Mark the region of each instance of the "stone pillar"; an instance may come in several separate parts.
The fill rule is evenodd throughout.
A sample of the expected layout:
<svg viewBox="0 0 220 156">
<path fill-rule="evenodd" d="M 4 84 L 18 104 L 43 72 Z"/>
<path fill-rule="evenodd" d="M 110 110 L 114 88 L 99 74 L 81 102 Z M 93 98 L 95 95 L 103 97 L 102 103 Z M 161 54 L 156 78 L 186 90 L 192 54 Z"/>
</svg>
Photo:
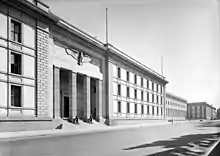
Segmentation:
<svg viewBox="0 0 220 156">
<path fill-rule="evenodd" d="M 54 82 L 53 86 L 54 86 L 53 90 L 54 96 L 54 108 L 53 108 L 54 110 L 53 117 L 56 119 L 60 118 L 60 70 L 59 68 L 54 66 L 53 69 Z"/>
<path fill-rule="evenodd" d="M 96 103 L 96 119 L 100 122 L 102 119 L 102 81 L 97 79 L 96 82 L 96 101 L 95 99 Z"/>
<path fill-rule="evenodd" d="M 72 120 L 76 117 L 77 113 L 77 74 L 71 71 L 69 73 L 69 87 L 68 85 L 69 89 L 68 87 L 69 91 L 69 120 L 72 121 L 74 121 Z"/>
<path fill-rule="evenodd" d="M 83 82 L 84 80 L 83 85 L 84 101 L 84 108 L 83 106 L 84 110 L 84 120 L 87 121 L 87 120 L 90 116 L 90 77 L 86 76 L 85 75 Z"/>
</svg>

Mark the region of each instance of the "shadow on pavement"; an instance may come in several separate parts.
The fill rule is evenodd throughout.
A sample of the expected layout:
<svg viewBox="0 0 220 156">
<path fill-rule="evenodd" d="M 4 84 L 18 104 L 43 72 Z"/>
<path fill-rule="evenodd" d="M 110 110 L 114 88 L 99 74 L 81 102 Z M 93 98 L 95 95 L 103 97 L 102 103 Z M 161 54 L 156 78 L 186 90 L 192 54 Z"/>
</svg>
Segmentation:
<svg viewBox="0 0 220 156">
<path fill-rule="evenodd" d="M 211 147 L 218 139 L 220 137 L 220 133 L 212 133 L 208 134 L 195 134 L 182 136 L 177 138 L 173 138 L 169 140 L 156 141 L 151 143 L 145 144 L 140 145 L 123 149 L 124 150 L 132 150 L 143 149 L 143 148 L 159 146 L 165 148 L 169 148 L 169 149 L 165 151 L 152 154 L 150 156 L 156 155 L 157 156 L 181 156 L 190 155 L 199 156 L 206 153 L 207 151 L 207 149 Z"/>
</svg>

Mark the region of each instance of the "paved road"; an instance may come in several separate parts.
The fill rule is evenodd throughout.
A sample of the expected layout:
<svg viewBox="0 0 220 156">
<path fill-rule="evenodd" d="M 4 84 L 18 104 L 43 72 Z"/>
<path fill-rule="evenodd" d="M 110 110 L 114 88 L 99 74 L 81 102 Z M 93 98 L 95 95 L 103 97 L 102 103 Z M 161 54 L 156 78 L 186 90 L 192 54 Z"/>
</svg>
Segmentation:
<svg viewBox="0 0 220 156">
<path fill-rule="evenodd" d="M 220 121 L 204 122 L 194 122 L 173 124 L 149 127 L 132 128 L 125 130 L 109 131 L 90 134 L 84 134 L 65 136 L 45 137 L 26 139 L 0 141 L 0 156 L 74 156 L 144 156 L 150 155 L 163 156 L 168 156 L 195 155 L 202 156 L 220 136 Z"/>
</svg>

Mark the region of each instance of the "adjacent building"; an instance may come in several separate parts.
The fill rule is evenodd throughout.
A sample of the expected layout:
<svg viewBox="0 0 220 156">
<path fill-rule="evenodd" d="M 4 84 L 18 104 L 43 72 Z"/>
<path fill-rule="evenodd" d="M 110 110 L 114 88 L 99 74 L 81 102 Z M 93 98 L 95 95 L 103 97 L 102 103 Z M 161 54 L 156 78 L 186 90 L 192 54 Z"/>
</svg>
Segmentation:
<svg viewBox="0 0 220 156">
<path fill-rule="evenodd" d="M 186 120 L 187 110 L 187 100 L 184 99 L 175 95 L 170 93 L 166 93 L 166 118 L 169 120 Z"/>
<path fill-rule="evenodd" d="M 216 108 L 215 108 L 207 103 L 205 102 L 194 102 L 192 103 L 188 103 L 187 108 L 187 117 L 189 120 L 202 119 L 206 119 L 211 120 L 209 119 L 214 119 L 216 115 Z"/>
<path fill-rule="evenodd" d="M 45 123 L 46 127 L 55 121 L 62 121 L 62 119 L 67 119 L 72 122 L 77 117 L 85 121 L 92 117 L 99 122 L 103 122 L 109 125 L 118 124 L 129 121 L 139 121 L 143 122 L 150 121 L 162 121 L 166 119 L 165 111 L 166 85 L 169 82 L 161 75 L 137 61 L 133 59 L 110 44 L 104 44 L 86 33 L 75 27 L 49 11 L 49 6 L 37 0 L 9 0 L 0 2 L 0 104 L 0 120 L 1 128 L 6 124 L 14 130 L 20 127 L 17 121 L 24 124 L 26 123 L 37 128 L 44 127 L 36 125 Z"/>
</svg>

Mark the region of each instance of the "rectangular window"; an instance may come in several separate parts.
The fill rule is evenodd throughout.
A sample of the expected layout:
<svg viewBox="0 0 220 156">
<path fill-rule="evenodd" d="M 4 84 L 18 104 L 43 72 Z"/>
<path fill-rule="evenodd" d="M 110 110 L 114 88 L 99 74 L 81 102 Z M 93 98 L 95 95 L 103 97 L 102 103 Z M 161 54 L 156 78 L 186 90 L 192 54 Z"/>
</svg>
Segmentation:
<svg viewBox="0 0 220 156">
<path fill-rule="evenodd" d="M 147 79 L 147 89 L 149 89 L 149 81 Z"/>
<path fill-rule="evenodd" d="M 127 97 L 130 97 L 130 89 L 131 88 L 127 87 Z"/>
<path fill-rule="evenodd" d="M 156 88 L 156 92 L 160 91 L 159 90 L 159 87 L 157 83 Z"/>
<path fill-rule="evenodd" d="M 135 114 L 137 114 L 137 104 L 135 104 Z"/>
<path fill-rule="evenodd" d="M 141 105 L 141 113 L 144 114 L 144 105 Z"/>
<path fill-rule="evenodd" d="M 154 94 L 152 94 L 152 103 L 154 103 Z"/>
<path fill-rule="evenodd" d="M 154 106 L 152 106 L 152 113 L 154 116 Z"/>
<path fill-rule="evenodd" d="M 141 78 L 141 86 L 143 86 L 143 78 Z"/>
<path fill-rule="evenodd" d="M 14 20 L 11 20 L 11 40 L 13 40 L 13 41 L 21 43 L 21 33 L 22 35 L 21 30 L 21 23 L 18 22 Z"/>
<path fill-rule="evenodd" d="M 134 96 L 136 100 L 137 98 L 137 89 L 134 90 Z"/>
<path fill-rule="evenodd" d="M 118 95 L 121 95 L 121 85 L 118 84 Z"/>
<path fill-rule="evenodd" d="M 152 81 L 152 89 L 154 92 L 154 83 Z"/>
<path fill-rule="evenodd" d="M 157 115 L 159 115 L 159 107 L 157 107 Z"/>
<path fill-rule="evenodd" d="M 161 99 L 160 104 L 163 104 L 163 97 L 161 95 Z"/>
<path fill-rule="evenodd" d="M 137 84 L 137 75 L 134 75 L 134 83 Z"/>
<path fill-rule="evenodd" d="M 118 101 L 118 112 L 121 113 L 121 101 Z"/>
<path fill-rule="evenodd" d="M 130 103 L 127 103 L 127 113 L 130 113 Z"/>
<path fill-rule="evenodd" d="M 149 102 L 149 93 L 147 93 L 147 102 Z"/>
<path fill-rule="evenodd" d="M 117 72 L 118 70 L 118 78 L 121 78 L 121 70 L 118 66 Z"/>
<path fill-rule="evenodd" d="M 143 90 L 142 92 L 141 90 L 141 100 L 144 100 Z"/>
<path fill-rule="evenodd" d="M 130 75 L 128 71 L 127 72 L 126 76 L 127 74 L 127 80 L 129 83 L 130 77 Z"/>
<path fill-rule="evenodd" d="M 147 114 L 149 114 L 149 105 L 147 105 Z"/>
<path fill-rule="evenodd" d="M 21 107 L 21 86 L 19 86 L 11 85 L 11 106 L 20 107 Z"/>
<path fill-rule="evenodd" d="M 162 95 L 163 92 L 163 87 L 161 85 L 161 90 L 160 91 Z"/>
<path fill-rule="evenodd" d="M 21 69 L 22 67 L 21 63 L 22 63 L 21 57 L 22 58 L 20 54 L 14 53 L 12 51 L 11 56 L 11 73 L 17 74 L 21 75 L 22 71 Z"/>
<path fill-rule="evenodd" d="M 159 98 L 157 94 L 157 98 L 156 103 L 159 104 Z"/>
</svg>

